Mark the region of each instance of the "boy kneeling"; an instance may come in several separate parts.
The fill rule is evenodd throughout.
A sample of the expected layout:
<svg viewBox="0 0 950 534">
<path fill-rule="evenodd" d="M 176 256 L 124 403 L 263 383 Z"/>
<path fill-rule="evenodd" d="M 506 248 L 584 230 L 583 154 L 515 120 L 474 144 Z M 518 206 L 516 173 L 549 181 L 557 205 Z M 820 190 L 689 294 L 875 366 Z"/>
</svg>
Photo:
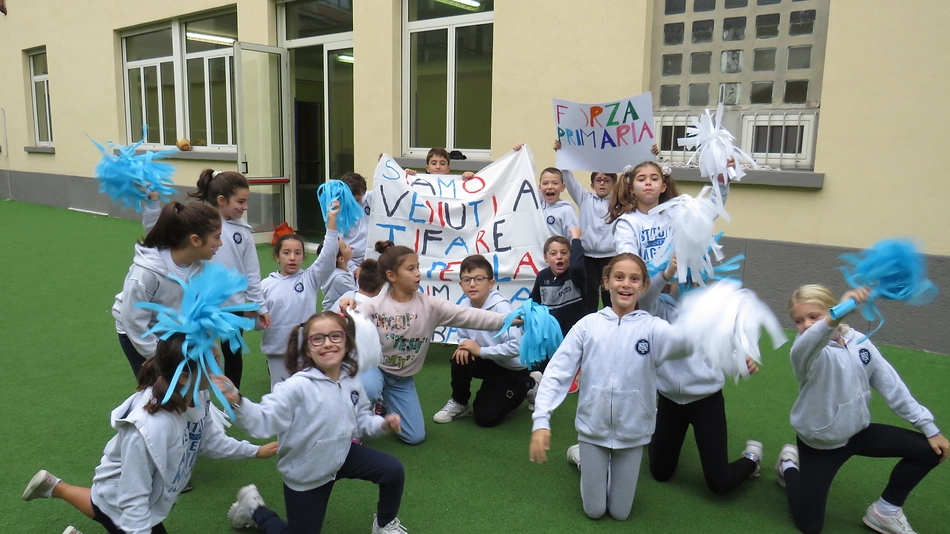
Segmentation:
<svg viewBox="0 0 950 534">
<path fill-rule="evenodd" d="M 458 417 L 473 415 L 478 426 L 489 427 L 499 424 L 503 418 L 520 406 L 528 393 L 536 384 L 526 367 L 520 363 L 519 351 L 522 334 L 519 328 L 513 327 L 497 338 L 493 338 L 494 332 L 464 329 L 458 329 L 459 344 L 451 364 L 451 378 L 452 396 L 446 404 L 432 419 L 437 423 L 447 423 Z M 495 286 L 492 264 L 481 255 L 472 255 L 465 258 L 460 265 L 461 278 L 460 285 L 466 296 L 459 305 L 493 311 L 507 315 L 513 309 L 510 303 Z M 482 378 L 482 383 L 477 393 L 471 411 L 469 405 L 472 378 Z"/>
</svg>

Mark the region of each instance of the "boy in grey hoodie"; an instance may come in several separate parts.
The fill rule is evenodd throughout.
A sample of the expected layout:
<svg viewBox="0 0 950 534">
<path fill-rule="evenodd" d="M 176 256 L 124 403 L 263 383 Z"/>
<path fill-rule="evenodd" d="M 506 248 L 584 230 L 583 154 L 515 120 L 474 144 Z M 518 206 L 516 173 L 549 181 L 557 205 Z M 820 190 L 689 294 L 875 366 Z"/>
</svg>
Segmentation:
<svg viewBox="0 0 950 534">
<path fill-rule="evenodd" d="M 559 169 L 550 166 L 541 172 L 539 182 L 539 191 L 543 200 L 542 213 L 552 235 L 558 235 L 570 238 L 570 229 L 574 227 L 580 227 L 574 208 L 570 203 L 561 199 L 560 196 L 566 188 L 562 173 Z"/>
<path fill-rule="evenodd" d="M 519 328 L 509 328 L 505 334 L 496 338 L 493 332 L 481 330 L 458 329 L 459 347 L 454 354 L 451 365 L 452 396 L 446 404 L 432 419 L 437 423 L 447 423 L 458 417 L 473 415 L 477 425 L 488 428 L 498 424 L 510 413 L 519 407 L 535 384 L 526 367 L 521 364 L 519 353 L 522 334 Z M 491 263 L 480 254 L 465 257 L 460 266 L 461 280 L 460 284 L 466 296 L 459 304 L 463 306 L 493 311 L 506 315 L 513 309 L 510 303 L 496 287 Z M 470 411 L 471 383 L 473 378 L 479 378 L 483 380 Z"/>
<path fill-rule="evenodd" d="M 820 533 L 824 524 L 828 493 L 836 473 L 851 456 L 903 458 L 894 468 L 880 499 L 868 506 L 863 522 L 878 533 L 914 533 L 902 510 L 905 500 L 920 481 L 950 453 L 950 444 L 935 425 L 933 414 L 914 399 L 896 371 L 865 336 L 831 318 L 828 310 L 837 303 L 828 289 L 818 285 L 805 285 L 796 290 L 789 302 L 789 312 L 799 333 L 792 346 L 790 356 L 793 370 L 800 383 L 799 395 L 792 409 L 790 421 L 797 434 L 797 445 L 784 445 L 775 468 L 778 484 L 785 488 L 795 525 L 804 533 Z M 916 431 L 871 422 L 869 410 L 872 386 L 892 410 L 915 427 Z M 860 304 L 868 300 L 869 290 L 863 288 L 845 292 L 841 302 L 853 299 Z"/>
</svg>

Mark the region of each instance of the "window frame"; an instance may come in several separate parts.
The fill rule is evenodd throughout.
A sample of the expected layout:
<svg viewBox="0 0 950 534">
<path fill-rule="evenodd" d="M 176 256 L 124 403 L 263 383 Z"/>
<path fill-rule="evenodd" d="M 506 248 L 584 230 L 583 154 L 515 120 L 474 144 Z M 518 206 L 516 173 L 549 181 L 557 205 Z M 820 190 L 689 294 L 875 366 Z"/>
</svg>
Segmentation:
<svg viewBox="0 0 950 534">
<path fill-rule="evenodd" d="M 165 139 L 165 104 L 163 92 L 158 90 L 159 106 L 158 112 L 160 143 L 143 142 L 142 147 L 146 149 L 161 149 L 174 147 L 180 138 L 192 139 L 192 126 L 188 117 L 189 101 L 186 66 L 189 59 L 203 58 L 205 114 L 205 123 L 208 133 L 208 144 L 204 146 L 192 146 L 191 152 L 234 152 L 237 148 L 237 139 L 234 131 L 235 111 L 235 89 L 232 84 L 233 72 L 233 46 L 214 50 L 185 53 L 185 24 L 234 12 L 232 9 L 187 16 L 134 28 L 120 33 L 125 120 L 125 127 L 128 143 L 133 143 L 142 138 L 142 132 L 132 132 L 132 104 L 130 96 L 130 70 L 138 68 L 143 74 L 142 89 L 144 94 L 144 69 L 151 66 L 156 67 L 157 81 L 161 89 L 161 65 L 170 61 L 172 65 L 175 101 L 173 105 L 175 110 L 175 139 Z M 211 144 L 211 108 L 208 60 L 225 56 L 226 86 L 229 96 L 226 106 L 229 144 Z M 128 61 L 127 38 L 170 28 L 172 39 L 172 55 L 133 61 Z M 141 98 L 144 125 L 145 121 L 145 99 L 143 94 Z"/>
<path fill-rule="evenodd" d="M 818 109 L 774 109 L 743 112 L 740 116 L 741 125 L 740 148 L 753 157 L 757 163 L 772 166 L 777 166 L 782 169 L 813 170 L 818 127 Z M 796 153 L 753 152 L 754 134 L 757 126 L 803 127 L 803 134 L 800 152 Z"/>
<path fill-rule="evenodd" d="M 425 157 L 431 147 L 414 147 L 410 145 L 411 133 L 411 90 L 412 74 L 410 70 L 411 60 L 411 42 L 412 34 L 432 30 L 447 30 L 446 87 L 446 150 L 451 151 L 457 148 L 450 145 L 454 142 L 456 129 L 455 120 L 455 89 L 457 45 L 456 30 L 460 28 L 489 24 L 494 25 L 494 11 L 490 11 L 415 21 L 408 21 L 409 7 L 409 0 L 402 0 L 402 94 L 401 101 L 402 115 L 402 156 L 407 157 Z M 490 148 L 478 149 L 460 147 L 469 159 L 490 160 Z"/>
<path fill-rule="evenodd" d="M 27 52 L 30 78 L 31 102 L 32 106 L 31 110 L 33 126 L 33 138 L 35 146 L 39 146 L 50 147 L 54 146 L 54 139 L 52 125 L 49 85 L 49 57 L 45 46 Z M 49 140 L 43 142 L 40 138 L 40 131 L 36 85 L 39 81 L 43 83 L 45 91 L 45 102 L 43 102 L 46 113 L 46 124 Z M 47 56 L 47 74 L 36 74 L 34 67 L 34 57 L 42 54 Z"/>
</svg>

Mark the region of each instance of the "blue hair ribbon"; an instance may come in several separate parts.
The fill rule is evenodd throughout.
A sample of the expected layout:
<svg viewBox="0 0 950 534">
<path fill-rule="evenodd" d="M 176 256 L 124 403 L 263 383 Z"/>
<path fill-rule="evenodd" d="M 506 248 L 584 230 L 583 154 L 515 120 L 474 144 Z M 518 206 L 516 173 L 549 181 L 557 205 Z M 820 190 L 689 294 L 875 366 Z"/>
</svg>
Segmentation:
<svg viewBox="0 0 950 534">
<path fill-rule="evenodd" d="M 899 301 L 912 305 L 923 305 L 932 302 L 938 294 L 938 288 L 927 278 L 925 258 L 911 239 L 884 239 L 858 254 L 845 254 L 839 257 L 847 264 L 839 268 L 843 274 L 846 283 L 853 288 L 870 287 L 869 299 L 862 306 L 861 313 L 866 320 L 879 322 L 875 328 L 858 342 L 863 342 L 877 331 L 884 323 L 884 316 L 874 302 L 878 298 Z M 857 303 L 852 299 L 833 307 L 830 311 L 831 317 L 836 320 L 858 307 Z"/>
<path fill-rule="evenodd" d="M 165 340 L 176 334 L 184 334 L 182 349 L 184 358 L 175 371 L 171 384 L 176 384 L 189 361 L 195 363 L 193 374 L 179 392 L 183 395 L 192 384 L 200 384 L 204 377 L 223 374 L 214 355 L 215 341 L 219 339 L 235 350 L 239 347 L 245 351 L 249 350 L 241 334 L 241 329 L 251 329 L 254 325 L 254 319 L 242 317 L 233 313 L 260 309 L 256 302 L 222 307 L 223 303 L 234 294 L 247 290 L 247 277 L 220 264 L 211 262 L 206 263 L 202 271 L 186 282 L 176 277 L 170 277 L 182 286 L 183 294 L 180 310 L 149 302 L 136 302 L 136 307 L 157 312 L 157 323 L 143 335 L 160 334 L 160 339 Z M 233 419 L 234 414 L 221 391 L 211 382 L 211 390 Z M 167 403 L 174 390 L 170 387 L 161 403 Z M 198 388 L 194 387 L 192 392 L 194 402 L 198 403 Z"/>
<path fill-rule="evenodd" d="M 555 318 L 551 315 L 547 306 L 537 304 L 529 299 L 506 316 L 504 326 L 492 337 L 498 337 L 509 329 L 515 319 L 522 317 L 524 334 L 520 343 L 519 354 L 521 363 L 530 369 L 536 365 L 545 362 L 551 358 L 563 340 L 563 336 L 560 326 Z"/>
<path fill-rule="evenodd" d="M 340 234 L 345 234 L 350 231 L 365 214 L 361 205 L 357 202 L 348 185 L 341 181 L 333 179 L 321 184 L 317 191 L 317 197 L 320 204 L 324 221 L 326 225 L 328 212 L 333 201 L 338 200 L 340 204 L 340 211 L 337 217 L 337 224 Z"/>
<path fill-rule="evenodd" d="M 90 138 L 102 155 L 93 172 L 100 183 L 99 192 L 108 194 L 114 202 L 124 207 L 132 207 L 138 212 L 142 211 L 141 203 L 146 199 L 148 192 L 157 191 L 161 200 L 167 202 L 169 195 L 176 194 L 171 177 L 175 170 L 171 164 L 157 162 L 153 160 L 179 152 L 176 148 L 156 152 L 147 151 L 143 154 L 136 155 L 136 150 L 144 143 L 146 127 L 143 124 L 143 140 L 131 145 L 119 146 L 109 141 L 103 145 Z"/>
</svg>

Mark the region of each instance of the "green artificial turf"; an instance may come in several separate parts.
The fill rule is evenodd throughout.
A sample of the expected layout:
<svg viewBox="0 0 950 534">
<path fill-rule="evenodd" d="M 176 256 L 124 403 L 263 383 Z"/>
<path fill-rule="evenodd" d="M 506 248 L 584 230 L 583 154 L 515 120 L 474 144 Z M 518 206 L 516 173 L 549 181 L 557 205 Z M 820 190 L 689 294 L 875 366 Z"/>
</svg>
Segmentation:
<svg viewBox="0 0 950 534">
<path fill-rule="evenodd" d="M 143 233 L 139 223 L 18 202 L 0 202 L 0 295 L 2 299 L 0 350 L 3 461 L 0 467 L 0 533 L 56 533 L 71 524 L 88 534 L 103 530 L 63 501 L 21 501 L 20 494 L 34 472 L 43 467 L 73 484 L 89 485 L 105 443 L 112 437 L 108 413 L 134 390 L 134 379 L 118 344 L 110 309 L 132 259 L 132 245 Z M 390 436 L 366 443 L 394 455 L 404 463 L 407 477 L 400 517 L 411 533 L 608 532 L 691 532 L 695 533 L 794 532 L 783 491 L 777 486 L 771 468 L 780 446 L 795 439 L 787 417 L 798 391 L 785 348 L 764 351 L 762 373 L 737 386 L 725 386 L 732 453 L 738 458 L 746 439 L 762 440 L 767 454 L 761 477 L 720 498 L 705 488 L 693 440 L 689 434 L 674 480 L 663 484 L 653 481 L 644 463 L 632 514 L 628 521 L 590 520 L 582 512 L 576 469 L 565 461 L 564 450 L 577 440 L 572 426 L 577 397 L 573 395 L 554 413 L 551 461 L 540 466 L 527 461 L 531 418 L 524 406 L 496 428 L 481 429 L 469 417 L 442 426 L 427 420 L 427 440 L 411 448 Z M 194 491 L 181 497 L 165 523 L 173 533 L 231 533 L 225 514 L 239 486 L 255 482 L 269 505 L 283 515 L 282 486 L 275 459 L 231 461 L 201 459 L 194 470 Z M 868 533 L 861 520 L 866 505 L 880 495 L 894 461 L 856 458 L 847 463 L 836 478 L 829 497 L 826 533 Z M 881 348 L 919 400 L 946 426 L 950 412 L 945 391 L 950 365 L 948 357 L 891 347 Z M 376 493 L 372 483 L 339 481 L 331 498 L 324 533 L 369 533 Z M 950 473 L 942 465 L 920 484 L 904 508 L 918 532 L 943 532 L 950 513 Z M 449 347 L 433 346 L 416 383 L 427 419 L 449 399 Z M 245 357 L 243 394 L 257 400 L 270 388 L 264 359 L 259 350 L 260 333 L 250 332 L 245 336 L 253 351 Z M 906 426 L 876 395 L 872 409 L 875 421 Z M 258 248 L 264 274 L 276 268 L 266 246 Z"/>
</svg>

